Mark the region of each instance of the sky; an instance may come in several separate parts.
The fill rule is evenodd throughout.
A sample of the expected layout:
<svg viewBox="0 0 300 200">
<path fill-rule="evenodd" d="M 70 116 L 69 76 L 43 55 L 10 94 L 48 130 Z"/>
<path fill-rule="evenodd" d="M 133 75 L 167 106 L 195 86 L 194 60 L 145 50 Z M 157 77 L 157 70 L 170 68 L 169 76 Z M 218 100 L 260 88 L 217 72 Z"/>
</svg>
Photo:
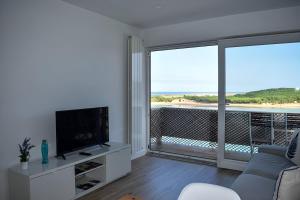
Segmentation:
<svg viewBox="0 0 300 200">
<path fill-rule="evenodd" d="M 294 88 L 300 88 L 300 43 L 274 44 L 266 45 L 226 48 L 226 92 L 246 92 L 264 89 L 285 87 Z M 218 46 L 209 46 L 207 47 L 202 47 L 157 51 L 151 53 L 151 92 L 218 92 Z"/>
</svg>

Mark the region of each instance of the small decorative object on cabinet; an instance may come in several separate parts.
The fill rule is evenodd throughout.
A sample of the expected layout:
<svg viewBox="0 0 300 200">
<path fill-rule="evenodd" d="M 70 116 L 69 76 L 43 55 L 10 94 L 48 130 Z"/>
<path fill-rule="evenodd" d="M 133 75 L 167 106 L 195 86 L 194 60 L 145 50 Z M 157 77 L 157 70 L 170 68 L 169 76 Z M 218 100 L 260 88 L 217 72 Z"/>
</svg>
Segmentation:
<svg viewBox="0 0 300 200">
<path fill-rule="evenodd" d="M 47 140 L 42 140 L 41 148 L 42 158 L 42 164 L 48 164 L 48 145 Z"/>
<path fill-rule="evenodd" d="M 18 144 L 20 153 L 19 157 L 20 159 L 21 164 L 21 168 L 24 170 L 28 169 L 28 163 L 30 156 L 30 150 L 34 147 L 36 147 L 30 143 L 31 138 L 28 138 L 26 137 L 23 142 L 22 144 Z"/>
</svg>

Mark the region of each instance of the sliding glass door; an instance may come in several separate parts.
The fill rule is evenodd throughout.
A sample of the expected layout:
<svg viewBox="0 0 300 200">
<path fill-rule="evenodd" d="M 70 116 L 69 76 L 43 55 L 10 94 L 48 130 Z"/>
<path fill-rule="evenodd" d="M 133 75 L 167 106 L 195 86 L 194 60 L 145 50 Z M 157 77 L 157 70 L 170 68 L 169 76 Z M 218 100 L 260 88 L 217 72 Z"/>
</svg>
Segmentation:
<svg viewBox="0 0 300 200">
<path fill-rule="evenodd" d="M 210 45 L 191 47 L 178 47 L 174 49 L 159 49 L 151 52 L 151 88 L 150 131 L 149 146 L 152 151 L 209 159 L 216 159 L 217 139 L 217 125 L 218 89 L 218 47 L 214 44 L 208 44 Z"/>
<path fill-rule="evenodd" d="M 289 35 L 267 36 L 225 40 L 219 42 L 219 78 L 220 82 L 219 89 L 219 158 L 218 162 L 220 167 L 239 169 L 243 169 L 245 162 L 249 160 L 253 154 L 257 152 L 258 146 L 262 144 L 269 144 L 286 145 L 292 133 L 300 127 L 300 39 L 299 34 L 287 34 Z"/>
<path fill-rule="evenodd" d="M 149 106 L 149 147 L 151 151 L 168 153 L 201 158 L 217 160 L 218 166 L 223 168 L 242 169 L 261 144 L 270 144 L 287 145 L 290 137 L 296 129 L 300 129 L 300 34 L 296 33 L 286 34 L 250 37 L 221 40 L 213 44 L 204 44 L 189 46 L 175 46 L 151 49 L 149 57 Z"/>
</svg>

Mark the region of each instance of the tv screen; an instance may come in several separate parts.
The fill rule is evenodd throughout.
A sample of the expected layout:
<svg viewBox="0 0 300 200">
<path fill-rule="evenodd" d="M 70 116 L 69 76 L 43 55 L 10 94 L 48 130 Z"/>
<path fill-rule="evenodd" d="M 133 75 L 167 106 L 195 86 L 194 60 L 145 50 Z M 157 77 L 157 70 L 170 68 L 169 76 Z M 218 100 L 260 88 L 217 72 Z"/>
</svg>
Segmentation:
<svg viewBox="0 0 300 200">
<path fill-rule="evenodd" d="M 57 152 L 57 156 L 59 156 L 91 146 L 104 144 L 104 143 L 109 141 L 109 134 L 108 111 L 108 107 L 100 107 L 96 108 L 92 108 L 74 110 L 58 111 L 56 113 L 56 134 Z"/>
</svg>

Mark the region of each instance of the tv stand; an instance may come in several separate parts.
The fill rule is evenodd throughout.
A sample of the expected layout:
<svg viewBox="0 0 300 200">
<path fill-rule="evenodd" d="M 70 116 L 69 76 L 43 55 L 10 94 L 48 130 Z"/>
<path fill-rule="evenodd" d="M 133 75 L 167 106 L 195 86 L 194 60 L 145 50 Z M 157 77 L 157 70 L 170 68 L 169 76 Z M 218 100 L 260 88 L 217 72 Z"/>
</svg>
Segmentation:
<svg viewBox="0 0 300 200">
<path fill-rule="evenodd" d="M 49 158 L 49 162 L 46 166 L 41 164 L 41 160 L 37 160 L 29 163 L 28 170 L 22 170 L 19 164 L 9 169 L 8 174 L 9 178 L 10 200 L 51 200 L 55 199 L 64 200 L 72 200 L 77 199 L 105 185 L 126 175 L 131 172 L 131 149 L 129 144 L 109 143 L 111 145 L 105 147 L 93 150 L 91 156 L 82 156 L 77 153 L 68 155 L 68 159 L 64 160 L 56 157 Z"/>
</svg>

